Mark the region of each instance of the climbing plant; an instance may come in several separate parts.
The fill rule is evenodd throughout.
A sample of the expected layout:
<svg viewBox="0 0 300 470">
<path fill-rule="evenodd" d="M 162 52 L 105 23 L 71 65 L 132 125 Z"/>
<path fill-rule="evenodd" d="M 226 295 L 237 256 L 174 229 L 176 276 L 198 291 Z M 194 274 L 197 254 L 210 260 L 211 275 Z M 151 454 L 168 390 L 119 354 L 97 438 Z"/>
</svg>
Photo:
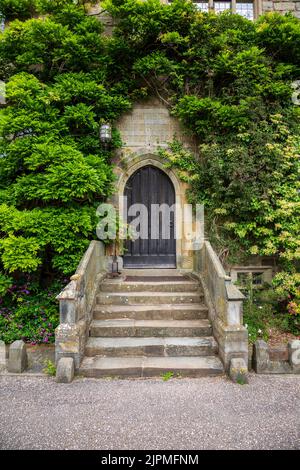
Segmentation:
<svg viewBox="0 0 300 470">
<path fill-rule="evenodd" d="M 199 144 L 197 155 L 191 155 L 174 140 L 163 154 L 171 165 L 176 166 L 190 183 L 189 199 L 205 204 L 208 234 L 217 248 L 233 259 L 254 255 L 274 255 L 286 275 L 293 276 L 298 266 L 300 249 L 299 148 L 299 125 L 300 107 L 293 103 L 291 83 L 300 77 L 300 21 L 290 15 L 267 14 L 253 23 L 238 15 L 226 13 L 220 15 L 200 13 L 189 0 L 175 0 L 168 5 L 156 0 L 108 0 L 101 3 L 117 23 L 111 36 L 103 34 L 103 26 L 95 16 L 88 15 L 90 2 L 67 0 L 0 0 L 0 10 L 9 22 L 0 37 L 0 79 L 7 83 L 7 105 L 1 110 L 0 209 L 0 251 L 3 273 L 56 271 L 71 274 L 90 239 L 95 237 L 95 206 L 112 192 L 111 152 L 121 143 L 115 130 L 111 151 L 104 150 L 98 141 L 99 123 L 105 120 L 114 121 L 138 99 L 155 94 L 196 138 Z M 298 297 L 290 291 L 291 300 Z"/>
</svg>

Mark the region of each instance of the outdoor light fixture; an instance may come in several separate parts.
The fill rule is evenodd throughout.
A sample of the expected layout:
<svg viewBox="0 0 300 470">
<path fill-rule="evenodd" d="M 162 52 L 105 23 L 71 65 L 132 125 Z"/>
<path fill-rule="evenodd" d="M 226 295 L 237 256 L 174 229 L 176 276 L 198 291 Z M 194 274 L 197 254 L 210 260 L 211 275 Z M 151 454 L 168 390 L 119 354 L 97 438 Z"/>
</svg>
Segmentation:
<svg viewBox="0 0 300 470">
<path fill-rule="evenodd" d="M 110 123 L 104 123 L 100 125 L 99 137 L 101 142 L 104 146 L 105 148 L 108 146 L 112 139 L 112 131 Z"/>
</svg>

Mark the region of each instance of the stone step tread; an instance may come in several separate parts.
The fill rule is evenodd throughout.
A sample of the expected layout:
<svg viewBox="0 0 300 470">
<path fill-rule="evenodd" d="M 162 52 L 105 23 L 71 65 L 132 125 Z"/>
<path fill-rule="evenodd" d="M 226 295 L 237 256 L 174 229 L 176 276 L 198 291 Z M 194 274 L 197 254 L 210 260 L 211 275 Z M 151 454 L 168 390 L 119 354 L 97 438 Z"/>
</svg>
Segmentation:
<svg viewBox="0 0 300 470">
<path fill-rule="evenodd" d="M 83 375 L 90 377 L 121 376 L 132 377 L 154 377 L 167 372 L 172 372 L 176 375 L 201 376 L 220 375 L 224 373 L 224 369 L 221 360 L 216 356 L 190 356 L 168 357 L 156 357 L 150 356 L 146 357 L 142 356 L 138 357 L 107 357 L 96 356 L 92 357 L 85 357 L 82 362 L 79 372 Z"/>
<path fill-rule="evenodd" d="M 121 282 L 109 281 L 104 281 L 100 283 L 100 289 L 99 293 L 123 293 L 132 292 L 130 293 L 139 292 L 156 292 L 160 293 L 163 292 L 167 293 L 180 292 L 203 292 L 199 282 L 191 281 L 166 281 L 162 282 L 140 281 L 131 281 L 129 282 L 125 281 Z"/>
<path fill-rule="evenodd" d="M 198 281 L 194 280 L 186 280 L 182 279 L 184 280 L 164 281 L 121 281 L 106 280 L 102 281 L 100 285 L 109 285 L 113 287 L 117 285 L 127 286 L 129 287 L 135 285 L 140 285 L 140 286 L 144 285 L 145 287 L 150 286 L 163 286 L 184 285 L 188 287 L 190 286 L 194 286 L 196 285 L 200 287 L 200 285 Z"/>
<path fill-rule="evenodd" d="M 218 345 L 212 336 L 194 337 L 140 337 L 90 337 L 87 342 L 85 350 L 85 355 L 90 357 L 98 355 L 103 356 L 133 357 L 140 356 L 156 356 L 160 357 L 165 356 L 169 357 L 188 356 L 208 356 L 217 354 L 218 350 Z"/>
<path fill-rule="evenodd" d="M 146 346 L 192 346 L 210 346 L 215 347 L 217 344 L 213 336 L 204 336 L 202 337 L 116 337 L 105 337 L 101 338 L 97 337 L 89 337 L 86 344 L 86 347 L 97 348 L 95 347 L 108 348 L 114 348 Z"/>
<path fill-rule="evenodd" d="M 141 327 L 160 328 L 164 328 L 168 327 L 173 328 L 192 328 L 207 327 L 211 326 L 209 319 L 185 320 L 175 320 L 171 319 L 161 320 L 139 320 L 124 318 L 118 319 L 92 320 L 91 327 L 105 327 L 109 328 L 114 327 Z"/>
<path fill-rule="evenodd" d="M 151 305 L 145 304 L 127 304 L 123 305 L 115 304 L 96 304 L 93 310 L 93 319 L 116 319 L 120 318 L 137 319 L 171 319 L 193 319 L 208 318 L 208 309 L 205 304 L 195 303 L 187 304 L 183 303 L 181 304 L 155 304 Z"/>
<path fill-rule="evenodd" d="M 200 295 L 204 295 L 202 291 L 196 292 L 193 291 L 189 292 L 157 292 L 157 293 L 149 291 L 143 291 L 139 292 L 100 292 L 97 297 L 103 297 L 101 296 L 110 297 L 118 297 L 122 296 L 127 297 L 150 297 L 151 299 L 151 296 L 156 295 L 160 297 L 166 297 L 166 298 L 171 296 L 176 297 L 176 296 L 181 297 L 196 297 Z"/>
<path fill-rule="evenodd" d="M 137 269 L 131 268 L 126 268 L 122 269 L 122 275 L 133 276 L 142 276 L 146 277 L 151 276 L 159 277 L 168 276 L 179 276 L 184 275 L 180 270 L 172 268 L 163 268 L 159 269 L 155 268 L 150 269 L 136 268 Z"/>
<path fill-rule="evenodd" d="M 125 281 L 116 283 L 112 281 L 108 282 L 103 280 L 100 284 L 100 289 L 105 288 L 105 291 L 109 291 L 110 288 L 112 292 L 116 292 L 113 290 L 123 288 L 126 292 L 138 287 L 141 291 L 143 287 L 145 292 L 149 290 L 154 291 L 156 290 L 160 292 L 163 287 L 167 293 L 173 289 L 178 288 L 187 290 L 190 289 L 194 292 L 198 289 L 202 289 L 198 282 L 192 281 L 167 281 L 161 282 L 137 281 L 133 281 L 127 282 Z"/>
<path fill-rule="evenodd" d="M 130 305 L 115 305 L 97 304 L 94 309 L 94 311 L 102 311 L 115 313 L 120 312 L 132 312 L 133 308 L 137 312 L 142 312 L 162 310 L 179 311 L 185 310 L 194 311 L 204 310 L 207 311 L 208 307 L 204 304 L 199 303 L 187 304 L 181 303 L 183 304 L 164 304 L 161 306 L 158 304 L 148 304 L 140 305 L 142 304 Z"/>
</svg>

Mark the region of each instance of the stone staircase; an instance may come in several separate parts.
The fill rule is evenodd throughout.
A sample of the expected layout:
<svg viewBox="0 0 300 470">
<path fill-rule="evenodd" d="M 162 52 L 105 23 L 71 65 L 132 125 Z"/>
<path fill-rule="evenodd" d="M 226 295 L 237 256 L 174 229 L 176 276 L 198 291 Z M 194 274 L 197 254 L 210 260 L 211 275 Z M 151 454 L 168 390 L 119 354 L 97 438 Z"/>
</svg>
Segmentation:
<svg viewBox="0 0 300 470">
<path fill-rule="evenodd" d="M 105 279 L 100 285 L 85 351 L 85 355 L 79 370 L 80 374 L 89 377 L 105 377 L 109 376 L 128 377 L 147 377 L 158 376 L 168 372 L 173 372 L 175 376 L 210 376 L 224 373 L 223 365 L 218 356 L 218 346 L 212 335 L 212 328 L 208 318 L 208 310 L 204 302 L 204 296 L 198 281 L 190 277 L 179 274 L 176 270 L 160 270 L 153 276 L 149 270 L 125 271 L 121 279 Z"/>
</svg>

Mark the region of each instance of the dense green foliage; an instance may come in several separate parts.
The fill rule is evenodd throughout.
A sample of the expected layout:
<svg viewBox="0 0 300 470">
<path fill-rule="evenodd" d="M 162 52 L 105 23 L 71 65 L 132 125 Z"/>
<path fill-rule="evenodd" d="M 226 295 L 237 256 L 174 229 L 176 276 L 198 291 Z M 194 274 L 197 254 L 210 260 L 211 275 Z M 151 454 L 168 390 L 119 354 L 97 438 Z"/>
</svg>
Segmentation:
<svg viewBox="0 0 300 470">
<path fill-rule="evenodd" d="M 2 35 L 0 43 L 1 77 L 7 81 L 6 92 L 7 106 L 1 113 L 1 127 L 2 131 L 0 169 L 0 229 L 2 234 L 0 248 L 3 268 L 10 272 L 50 271 L 55 269 L 68 275 L 74 271 L 90 239 L 94 238 L 95 206 L 111 192 L 112 170 L 110 163 L 110 152 L 100 147 L 99 134 L 100 121 L 117 118 L 129 105 L 128 99 L 109 86 L 104 65 L 107 61 L 105 41 L 102 36 L 102 24 L 93 17 L 87 17 L 84 8 L 70 1 L 61 3 L 56 12 L 44 19 L 37 18 L 21 22 L 17 20 L 12 22 Z M 112 148 L 120 143 L 116 132 Z"/>
<path fill-rule="evenodd" d="M 162 153 L 191 185 L 190 200 L 205 203 L 208 233 L 215 246 L 232 260 L 254 255 L 274 256 L 284 271 L 276 280 L 278 293 L 289 305 L 290 315 L 298 315 L 299 283 L 295 276 L 300 255 L 299 140 L 300 107 L 293 104 L 291 82 L 300 77 L 300 21 L 290 15 L 268 14 L 254 23 L 234 14 L 200 14 L 189 0 L 175 0 L 167 6 L 158 0 L 107 0 L 104 5 L 117 22 L 113 37 L 105 36 L 100 22 L 93 16 L 87 16 L 88 2 L 68 0 L 0 0 L 0 10 L 11 22 L 0 38 L 0 79 L 7 82 L 7 105 L 1 113 L 0 204 L 0 251 L 3 273 L 10 276 L 23 272 L 38 272 L 41 278 L 47 272 L 72 273 L 90 239 L 95 237 L 95 205 L 111 193 L 112 171 L 110 160 L 111 152 L 120 143 L 116 131 L 110 152 L 101 147 L 98 136 L 100 122 L 107 120 L 115 121 L 135 100 L 155 94 L 199 141 L 199 153 L 196 157 L 189 154 L 175 141 L 170 144 L 170 150 Z"/>
<path fill-rule="evenodd" d="M 64 281 L 56 281 L 46 288 L 41 290 L 39 284 L 32 279 L 28 274 L 11 284 L 2 299 L 0 307 L 0 325 L 1 339 L 7 343 L 10 343 L 15 340 L 22 339 L 33 344 L 46 343 L 54 343 L 54 331 L 58 324 L 57 304 L 54 297 L 59 293 L 64 284 Z"/>
</svg>

